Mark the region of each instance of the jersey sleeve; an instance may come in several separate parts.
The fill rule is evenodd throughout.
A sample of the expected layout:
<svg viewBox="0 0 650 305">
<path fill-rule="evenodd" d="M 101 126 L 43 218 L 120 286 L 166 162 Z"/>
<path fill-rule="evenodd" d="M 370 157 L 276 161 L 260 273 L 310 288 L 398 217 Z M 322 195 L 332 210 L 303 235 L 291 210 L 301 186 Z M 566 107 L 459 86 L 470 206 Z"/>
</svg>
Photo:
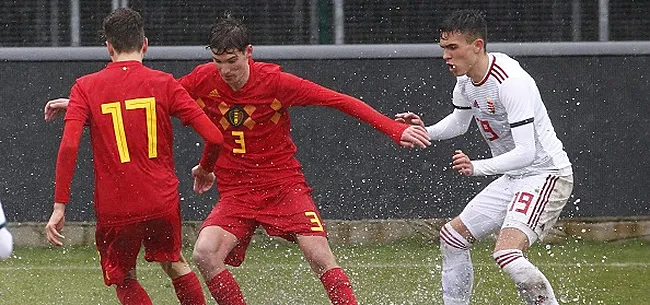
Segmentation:
<svg viewBox="0 0 650 305">
<path fill-rule="evenodd" d="M 508 115 L 508 123 L 512 125 L 522 124 L 528 121 L 531 123 L 534 118 L 534 101 L 535 97 L 539 96 L 535 85 L 530 83 L 533 80 L 528 80 L 521 78 L 510 78 L 501 86 L 499 95 Z"/>
<path fill-rule="evenodd" d="M 75 119 L 66 119 L 64 130 L 57 157 L 55 173 L 55 194 L 54 198 L 56 203 L 68 203 L 70 195 L 71 182 L 72 182 L 79 144 L 83 130 L 83 121 Z"/>
<path fill-rule="evenodd" d="M 383 115 L 362 101 L 348 95 L 337 92 L 291 74 L 282 72 L 279 77 L 278 84 L 278 94 L 291 105 L 296 106 L 305 106 L 312 105 L 330 107 L 338 110 L 365 122 L 387 135 L 397 143 L 400 142 L 402 133 L 407 129 L 408 125 L 394 121 L 394 120 Z"/>
<path fill-rule="evenodd" d="M 87 97 L 81 86 L 80 82 L 75 82 L 70 92 L 69 101 L 64 121 L 65 120 L 78 120 L 87 124 L 90 120 L 91 112 Z"/>
</svg>

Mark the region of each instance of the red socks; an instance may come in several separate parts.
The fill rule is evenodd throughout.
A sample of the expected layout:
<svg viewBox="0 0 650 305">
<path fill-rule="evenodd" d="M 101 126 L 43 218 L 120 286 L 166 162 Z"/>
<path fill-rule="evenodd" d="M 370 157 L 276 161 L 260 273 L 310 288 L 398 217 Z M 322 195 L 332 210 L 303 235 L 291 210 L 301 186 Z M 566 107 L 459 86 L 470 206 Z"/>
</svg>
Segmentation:
<svg viewBox="0 0 650 305">
<path fill-rule="evenodd" d="M 172 283 L 174 287 L 176 294 L 181 305 L 207 305 L 206 300 L 202 288 L 201 284 L 199 280 L 194 272 L 191 272 L 172 280 Z"/>
<path fill-rule="evenodd" d="M 327 293 L 329 298 L 334 305 L 356 305 L 358 304 L 355 297 L 350 280 L 345 273 L 340 267 L 327 270 L 320 278 L 321 281 Z"/>
<path fill-rule="evenodd" d="M 215 300 L 220 305 L 246 305 L 238 283 L 235 280 L 230 271 L 227 269 L 214 276 L 211 280 L 206 283 L 211 294 Z"/>
<path fill-rule="evenodd" d="M 116 290 L 117 296 L 121 304 L 126 305 L 153 305 L 147 293 L 146 292 L 137 280 L 126 280 L 122 285 L 116 285 Z"/>
</svg>

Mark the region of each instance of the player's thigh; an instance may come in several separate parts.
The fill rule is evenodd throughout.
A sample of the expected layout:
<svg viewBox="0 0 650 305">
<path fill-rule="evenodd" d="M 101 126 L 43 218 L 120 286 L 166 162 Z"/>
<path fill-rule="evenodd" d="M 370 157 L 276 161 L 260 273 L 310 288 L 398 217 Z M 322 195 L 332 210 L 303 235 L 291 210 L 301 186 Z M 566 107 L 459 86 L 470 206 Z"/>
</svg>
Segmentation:
<svg viewBox="0 0 650 305">
<path fill-rule="evenodd" d="M 256 198 L 252 196 L 242 195 L 238 196 L 225 196 L 220 199 L 204 222 L 200 230 L 194 251 L 194 258 L 204 261 L 211 257 L 231 265 L 236 266 L 240 265 L 243 261 L 245 257 L 245 253 L 253 235 L 255 230 L 258 226 L 257 220 L 259 209 L 254 208 L 254 201 Z"/>
<path fill-rule="evenodd" d="M 308 236 L 318 236 L 325 237 L 327 236 L 323 221 L 317 208 L 311 196 L 311 189 L 303 184 L 294 184 L 283 187 L 280 194 L 276 195 L 272 201 L 258 214 L 258 220 L 265 229 L 268 234 L 272 236 L 279 236 L 294 242 L 297 235 Z"/>
<path fill-rule="evenodd" d="M 175 262 L 180 260 L 180 256 L 182 244 L 182 224 L 179 210 L 173 212 L 155 219 L 148 220 L 142 224 L 145 236 L 143 243 L 145 250 L 145 260 L 152 262 Z"/>
<path fill-rule="evenodd" d="M 117 226 L 104 226 L 100 224 L 97 225 L 95 235 L 97 250 L 100 256 L 100 263 L 102 268 L 104 279 L 106 285 L 117 284 L 121 284 L 129 272 L 134 269 L 136 265 L 136 261 L 144 236 L 142 229 L 139 223 L 134 224 L 128 224 Z"/>
<path fill-rule="evenodd" d="M 469 202 L 459 216 L 459 218 L 475 239 L 479 240 L 483 238 L 487 235 L 496 232 L 502 226 L 508 204 L 512 197 L 511 183 L 510 178 L 503 176 L 492 182 Z"/>
<path fill-rule="evenodd" d="M 519 179 L 514 187 L 516 191 L 509 205 L 506 217 L 504 221 L 503 228 L 516 228 L 523 232 L 527 237 L 530 245 L 543 236 L 552 228 L 569 198 L 573 188 L 573 176 L 539 175 Z"/>
</svg>

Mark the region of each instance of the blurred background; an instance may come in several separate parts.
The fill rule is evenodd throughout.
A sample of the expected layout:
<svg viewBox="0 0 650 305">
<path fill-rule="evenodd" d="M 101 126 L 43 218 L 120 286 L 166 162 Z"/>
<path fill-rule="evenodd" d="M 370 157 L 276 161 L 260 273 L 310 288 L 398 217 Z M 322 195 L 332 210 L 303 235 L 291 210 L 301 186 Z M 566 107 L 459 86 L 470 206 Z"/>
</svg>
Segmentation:
<svg viewBox="0 0 650 305">
<path fill-rule="evenodd" d="M 433 43 L 438 24 L 449 11 L 462 8 L 472 8 L 484 11 L 489 18 L 490 42 L 599 41 L 650 40 L 650 0 L 549 0 L 519 1 L 499 0 L 487 1 L 459 0 L 455 1 L 369 0 L 200 0 L 187 1 L 167 0 L 30 0 L 26 1 L 0 1 L 0 46 L 8 47 L 49 46 L 100 46 L 103 42 L 99 37 L 103 17 L 113 9 L 128 6 L 141 12 L 145 20 L 147 35 L 154 45 L 178 46 L 183 45 L 205 45 L 211 24 L 228 9 L 235 15 L 244 18 L 252 33 L 252 42 L 257 45 Z"/>
</svg>

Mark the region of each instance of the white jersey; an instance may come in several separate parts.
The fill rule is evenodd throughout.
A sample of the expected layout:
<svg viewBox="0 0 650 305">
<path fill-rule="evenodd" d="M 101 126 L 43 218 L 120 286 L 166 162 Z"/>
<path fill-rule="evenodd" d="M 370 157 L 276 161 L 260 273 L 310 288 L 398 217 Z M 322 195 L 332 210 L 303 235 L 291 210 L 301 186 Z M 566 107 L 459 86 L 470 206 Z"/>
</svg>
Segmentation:
<svg viewBox="0 0 650 305">
<path fill-rule="evenodd" d="M 472 109 L 474 118 L 480 131 L 488 144 L 494 157 L 507 153 L 515 149 L 515 141 L 512 134 L 512 129 L 517 127 L 532 124 L 534 132 L 534 159 L 530 165 L 499 172 L 499 166 L 494 158 L 474 161 L 475 170 L 484 174 L 502 174 L 524 176 L 548 173 L 563 175 L 572 174 L 570 162 L 561 142 L 557 137 L 542 100 L 534 79 L 521 67 L 517 61 L 502 53 L 489 53 L 489 68 L 487 73 L 480 83 L 473 83 L 469 77 L 465 76 L 458 77 L 453 96 L 453 105 L 459 109 Z M 505 164 L 502 159 L 500 164 Z"/>
</svg>

